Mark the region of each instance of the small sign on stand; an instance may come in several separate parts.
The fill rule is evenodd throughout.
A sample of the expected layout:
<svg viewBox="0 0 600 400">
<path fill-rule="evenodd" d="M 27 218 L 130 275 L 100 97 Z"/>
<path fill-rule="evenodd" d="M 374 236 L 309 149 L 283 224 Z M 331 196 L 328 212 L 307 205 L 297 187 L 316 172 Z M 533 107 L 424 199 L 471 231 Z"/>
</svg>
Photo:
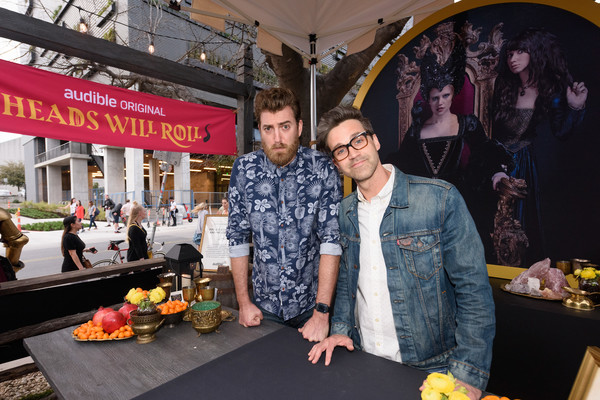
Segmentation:
<svg viewBox="0 0 600 400">
<path fill-rule="evenodd" d="M 203 264 L 204 270 L 211 271 L 216 271 L 223 266 L 230 266 L 229 245 L 226 235 L 226 228 L 228 219 L 226 215 L 206 215 L 205 220 L 200 247 L 203 258 Z"/>
</svg>

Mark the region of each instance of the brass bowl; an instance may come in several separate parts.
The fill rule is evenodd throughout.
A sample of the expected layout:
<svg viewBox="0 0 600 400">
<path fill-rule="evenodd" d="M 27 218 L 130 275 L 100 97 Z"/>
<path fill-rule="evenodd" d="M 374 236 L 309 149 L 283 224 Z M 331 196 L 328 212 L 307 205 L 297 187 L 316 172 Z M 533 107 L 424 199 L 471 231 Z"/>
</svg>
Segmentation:
<svg viewBox="0 0 600 400">
<path fill-rule="evenodd" d="M 182 321 L 186 310 L 175 313 L 169 314 L 163 314 L 164 319 L 164 323 L 167 327 L 172 328 L 174 327 Z"/>
<path fill-rule="evenodd" d="M 589 293 L 585 291 L 578 289 L 564 286 L 563 289 L 569 293 L 570 293 L 570 296 L 564 299 L 562 303 L 565 307 L 588 311 L 594 309 L 594 303 L 590 299 L 586 297 Z"/>
<path fill-rule="evenodd" d="M 138 311 L 135 310 L 130 312 L 130 317 L 129 321 L 133 331 L 137 336 L 137 343 L 143 344 L 145 343 L 149 343 L 155 340 L 155 334 L 156 332 L 164 322 L 163 316 L 157 312 L 150 314 L 145 314 L 137 315 Z"/>
<path fill-rule="evenodd" d="M 207 277 L 201 278 L 203 277 L 199 277 L 195 279 L 194 278 L 194 282 L 197 287 L 197 288 L 201 288 L 206 287 L 210 284 L 211 280 L 212 279 Z"/>
<path fill-rule="evenodd" d="M 167 273 L 162 273 L 156 276 L 159 278 L 160 283 L 169 283 L 173 284 L 173 278 L 177 275 L 173 272 L 165 272 Z"/>
<path fill-rule="evenodd" d="M 202 301 L 209 301 L 214 299 L 215 288 L 209 286 L 199 289 L 198 293 L 201 295 Z"/>
<path fill-rule="evenodd" d="M 221 308 L 221 304 L 216 301 L 202 301 L 194 304 L 191 309 L 192 327 L 198 332 L 198 336 L 203 333 L 209 333 L 216 330 L 221 323 L 222 319 Z"/>
</svg>

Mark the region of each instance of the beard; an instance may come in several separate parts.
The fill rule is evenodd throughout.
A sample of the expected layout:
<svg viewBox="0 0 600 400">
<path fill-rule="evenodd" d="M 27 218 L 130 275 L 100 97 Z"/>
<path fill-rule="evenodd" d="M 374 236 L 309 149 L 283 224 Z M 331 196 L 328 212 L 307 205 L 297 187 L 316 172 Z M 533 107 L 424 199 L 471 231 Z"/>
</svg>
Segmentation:
<svg viewBox="0 0 600 400">
<path fill-rule="evenodd" d="M 290 163 L 295 157 L 299 147 L 300 141 L 298 136 L 295 141 L 289 145 L 283 144 L 282 143 L 276 144 L 268 148 L 266 146 L 264 149 L 265 153 L 270 161 L 279 166 L 284 166 Z M 282 148 L 285 151 L 281 151 Z"/>
</svg>

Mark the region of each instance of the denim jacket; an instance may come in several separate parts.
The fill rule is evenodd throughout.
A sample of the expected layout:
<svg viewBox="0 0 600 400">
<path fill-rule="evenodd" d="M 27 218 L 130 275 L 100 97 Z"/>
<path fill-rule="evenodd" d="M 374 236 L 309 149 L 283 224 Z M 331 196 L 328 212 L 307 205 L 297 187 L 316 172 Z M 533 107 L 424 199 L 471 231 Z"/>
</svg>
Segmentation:
<svg viewBox="0 0 600 400">
<path fill-rule="evenodd" d="M 489 376 L 495 327 L 494 305 L 482 245 L 473 221 L 458 190 L 445 181 L 407 175 L 394 168 L 396 174 L 392 197 L 381 222 L 380 235 L 386 265 L 391 304 L 403 363 L 424 370 L 447 368 L 457 379 L 481 389 L 485 389 Z M 360 339 L 355 316 L 357 285 L 360 268 L 359 261 L 360 239 L 357 206 L 357 192 L 343 199 L 339 213 L 342 254 L 332 323 L 331 334 L 341 334 L 351 337 L 356 348 L 360 349 Z"/>
</svg>

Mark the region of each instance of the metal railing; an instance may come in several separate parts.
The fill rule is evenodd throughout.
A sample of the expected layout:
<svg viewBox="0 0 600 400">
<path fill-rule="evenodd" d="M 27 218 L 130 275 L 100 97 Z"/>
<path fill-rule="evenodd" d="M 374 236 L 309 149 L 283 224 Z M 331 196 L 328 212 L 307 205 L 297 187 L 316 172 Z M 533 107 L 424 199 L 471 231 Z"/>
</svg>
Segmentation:
<svg viewBox="0 0 600 400">
<path fill-rule="evenodd" d="M 51 149 L 43 153 L 37 154 L 35 157 L 35 163 L 38 164 L 59 157 L 69 154 L 82 154 L 89 155 L 91 152 L 91 144 L 75 142 L 69 142 Z"/>
</svg>

